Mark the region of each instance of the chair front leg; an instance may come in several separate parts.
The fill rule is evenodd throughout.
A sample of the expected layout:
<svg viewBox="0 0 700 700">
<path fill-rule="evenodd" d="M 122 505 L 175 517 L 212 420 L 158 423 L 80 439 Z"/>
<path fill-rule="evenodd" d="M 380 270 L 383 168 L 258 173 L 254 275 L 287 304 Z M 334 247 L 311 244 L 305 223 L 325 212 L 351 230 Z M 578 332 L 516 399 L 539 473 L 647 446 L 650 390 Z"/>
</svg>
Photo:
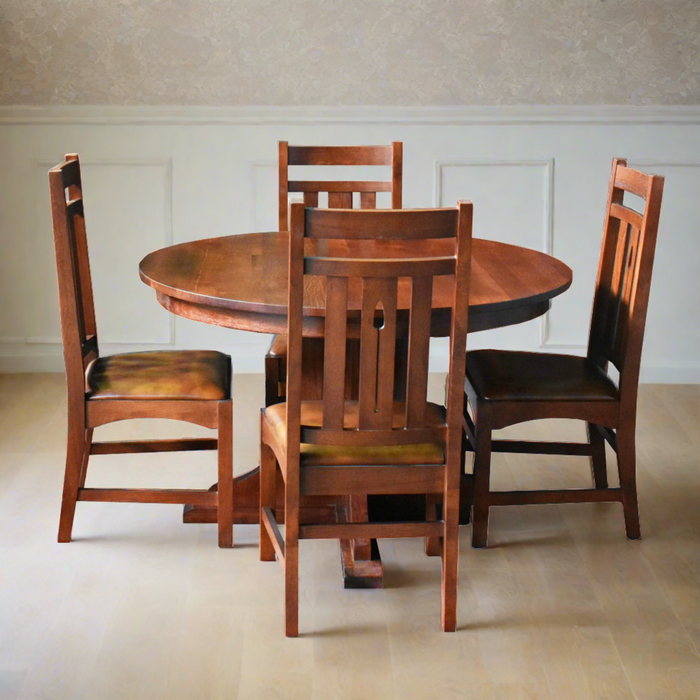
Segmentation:
<svg viewBox="0 0 700 700">
<path fill-rule="evenodd" d="M 260 561 L 275 561 L 275 551 L 271 538 L 263 521 L 263 508 L 269 507 L 276 516 L 276 482 L 277 462 L 273 451 L 268 445 L 261 441 L 260 474 Z"/>
<path fill-rule="evenodd" d="M 596 489 L 607 489 L 608 485 L 605 446 L 605 441 L 597 425 L 589 423 L 587 423 L 587 427 L 588 439 L 591 446 L 591 452 L 590 461 L 593 480 Z"/>
<path fill-rule="evenodd" d="M 58 543 L 67 543 L 71 541 L 72 529 L 79 489 L 84 481 L 84 472 L 86 472 L 90 449 L 88 439 L 88 432 L 83 423 L 72 419 L 69 413 L 69 423 L 64 484 L 59 524 Z"/>
<path fill-rule="evenodd" d="M 285 492 L 285 563 L 284 571 L 285 577 L 285 632 L 287 637 L 298 637 L 299 604 L 298 587 L 299 546 L 299 500 L 298 479 L 291 479 L 288 470 Z"/>
<path fill-rule="evenodd" d="M 454 467 L 448 464 L 443 502 L 444 535 L 442 545 L 442 586 L 441 590 L 442 606 L 441 624 L 444 632 L 454 632 L 456 628 L 458 563 L 459 555 L 459 535 L 460 481 L 456 463 Z M 456 462 L 460 461 L 459 455 L 455 454 L 454 458 Z"/>
<path fill-rule="evenodd" d="M 218 402 L 218 486 L 217 505 L 218 545 L 222 548 L 228 548 L 233 547 L 233 457 L 232 453 L 233 447 L 232 400 Z"/>
<path fill-rule="evenodd" d="M 634 428 L 624 430 L 621 426 L 617 432 L 617 454 L 619 475 L 627 538 L 633 540 L 640 539 L 641 537 L 636 478 L 636 462 L 635 433 Z"/>
<path fill-rule="evenodd" d="M 472 548 L 483 548 L 487 546 L 489 508 L 491 452 L 492 442 L 491 429 L 487 416 L 483 415 L 485 411 L 477 410 L 476 431 L 476 445 L 473 471 L 474 475 L 474 482 L 472 517 Z"/>
</svg>

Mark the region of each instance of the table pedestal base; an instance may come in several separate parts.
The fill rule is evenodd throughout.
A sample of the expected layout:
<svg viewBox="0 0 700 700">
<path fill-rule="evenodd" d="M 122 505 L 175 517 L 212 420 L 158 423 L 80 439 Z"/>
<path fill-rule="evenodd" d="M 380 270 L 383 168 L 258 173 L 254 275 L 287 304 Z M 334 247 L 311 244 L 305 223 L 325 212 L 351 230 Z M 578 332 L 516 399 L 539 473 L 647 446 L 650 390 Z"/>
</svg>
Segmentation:
<svg viewBox="0 0 700 700">
<path fill-rule="evenodd" d="M 351 541 L 340 540 L 340 549 L 343 583 L 344 589 L 383 589 L 383 571 L 380 553 L 376 540 L 370 540 L 371 553 L 369 559 L 359 559 L 355 558 Z"/>
<path fill-rule="evenodd" d="M 343 586 L 349 589 L 383 589 L 383 572 L 380 552 L 376 540 L 369 540 L 369 553 L 365 543 L 357 543 L 347 540 L 340 540 L 340 546 Z M 425 518 L 425 495 L 396 496 L 369 496 L 367 512 L 369 521 L 414 520 L 419 521 Z M 259 524 L 259 467 L 234 479 L 233 524 Z M 347 519 L 347 503 L 316 497 L 305 502 L 301 508 L 302 523 L 305 517 L 314 522 L 337 522 Z M 183 508 L 183 523 L 217 523 L 216 508 L 187 505 Z M 465 474 L 462 480 L 460 495 L 460 525 L 469 523 L 472 500 L 472 474 Z M 281 482 L 278 486 L 278 503 L 283 502 L 283 490 Z M 426 553 L 431 556 L 439 556 L 439 550 L 427 548 Z M 282 507 L 278 511 L 278 522 L 284 522 L 284 513 Z M 210 490 L 215 491 L 218 484 L 213 484 Z"/>
</svg>

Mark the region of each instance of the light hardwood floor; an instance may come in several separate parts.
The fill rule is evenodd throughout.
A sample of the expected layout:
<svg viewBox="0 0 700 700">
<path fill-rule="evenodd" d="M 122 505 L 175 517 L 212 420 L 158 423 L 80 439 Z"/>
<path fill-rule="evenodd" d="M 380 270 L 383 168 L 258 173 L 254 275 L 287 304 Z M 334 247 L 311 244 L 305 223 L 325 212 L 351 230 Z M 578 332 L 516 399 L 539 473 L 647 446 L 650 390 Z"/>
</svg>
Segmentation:
<svg viewBox="0 0 700 700">
<path fill-rule="evenodd" d="M 690 700 L 700 697 L 700 389 L 696 386 L 643 386 L 640 398 L 638 449 L 643 541 L 626 541 L 620 504 L 537 506 L 493 510 L 490 550 L 471 550 L 468 525 L 462 530 L 458 632 L 451 636 L 440 632 L 439 560 L 425 557 L 419 540 L 381 541 L 386 587 L 383 591 L 343 591 L 340 584 L 338 547 L 334 542 L 312 541 L 301 543 L 301 638 L 286 640 L 283 633 L 283 580 L 278 565 L 257 561 L 257 526 L 236 526 L 234 550 L 218 550 L 215 525 L 182 525 L 180 506 L 92 503 L 78 504 L 73 544 L 56 544 L 65 441 L 65 401 L 61 375 L 0 375 L 0 699 L 132 700 L 233 698 L 256 700 L 271 698 L 328 699 L 587 699 Z M 93 457 L 87 485 L 207 486 L 216 479 L 215 454 Z M 494 459 L 494 486 L 545 487 L 589 484 L 588 463 L 581 458 L 498 456 Z M 235 470 L 244 471 L 257 460 L 258 407 L 262 404 L 262 377 L 252 375 L 235 377 Z M 99 429 L 103 438 L 207 433 L 182 424 L 131 422 Z M 582 438 L 582 428 L 570 422 L 539 423 L 538 435 Z M 430 391 L 440 397 L 441 378 L 435 376 Z"/>
</svg>

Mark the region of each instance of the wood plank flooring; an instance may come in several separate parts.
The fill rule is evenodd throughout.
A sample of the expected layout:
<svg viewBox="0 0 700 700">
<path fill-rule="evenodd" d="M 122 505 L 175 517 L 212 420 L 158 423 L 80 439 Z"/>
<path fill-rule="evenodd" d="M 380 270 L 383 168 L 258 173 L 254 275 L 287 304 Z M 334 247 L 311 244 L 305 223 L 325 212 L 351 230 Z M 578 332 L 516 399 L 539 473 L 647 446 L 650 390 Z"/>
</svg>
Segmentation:
<svg viewBox="0 0 700 700">
<path fill-rule="evenodd" d="M 492 548 L 476 551 L 469 546 L 469 526 L 462 528 L 458 632 L 452 636 L 440 632 L 439 560 L 425 557 L 420 540 L 381 541 L 386 589 L 348 592 L 341 588 L 338 547 L 334 542 L 312 541 L 301 543 L 300 639 L 283 637 L 283 579 L 278 565 L 257 561 L 257 526 L 236 526 L 234 550 L 218 550 L 215 525 L 182 525 L 181 507 L 132 504 L 78 503 L 72 544 L 56 544 L 65 444 L 65 395 L 62 375 L 4 375 L 0 377 L 0 700 L 166 700 L 298 698 L 302 700 L 361 699 L 596 700 L 696 700 L 700 689 L 700 387 L 643 385 L 640 396 L 638 447 L 642 542 L 626 541 L 620 504 L 541 506 L 493 509 L 490 530 Z M 216 454 L 93 456 L 87 485 L 206 487 L 216 479 Z M 589 464 L 582 458 L 496 455 L 493 470 L 495 487 L 540 488 L 589 485 Z M 258 410 L 263 398 L 262 376 L 244 375 L 235 377 L 235 469 L 240 473 L 257 461 Z M 98 429 L 96 438 L 200 436 L 209 432 L 178 423 L 134 421 Z M 583 438 L 583 427 L 567 421 L 546 421 L 536 424 L 538 438 Z M 433 398 L 441 399 L 442 377 L 431 376 Z M 522 428 L 503 432 L 508 436 L 524 435 Z"/>
</svg>

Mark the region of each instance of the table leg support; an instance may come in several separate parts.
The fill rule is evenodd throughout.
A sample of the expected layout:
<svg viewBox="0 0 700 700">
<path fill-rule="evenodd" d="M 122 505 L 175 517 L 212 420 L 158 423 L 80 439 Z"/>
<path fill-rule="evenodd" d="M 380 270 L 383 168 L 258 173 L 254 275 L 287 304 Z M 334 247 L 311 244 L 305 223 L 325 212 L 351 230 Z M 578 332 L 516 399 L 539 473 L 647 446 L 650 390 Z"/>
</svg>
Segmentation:
<svg viewBox="0 0 700 700">
<path fill-rule="evenodd" d="M 363 589 L 379 589 L 383 587 L 383 572 L 380 554 L 375 540 L 341 540 L 340 545 L 343 583 L 344 588 Z M 367 498 L 353 497 L 339 506 L 335 500 L 325 501 L 317 496 L 302 504 L 301 511 L 302 523 L 306 514 L 313 522 L 347 522 L 347 514 L 349 509 L 355 521 L 360 522 L 368 518 Z M 233 516 L 234 524 L 255 524 L 259 522 L 259 490 L 260 486 L 259 467 L 234 479 Z M 183 523 L 217 523 L 216 508 L 186 505 L 183 511 Z M 283 508 L 278 508 L 278 522 L 284 522 Z M 283 503 L 281 487 L 278 502 Z M 216 490 L 218 484 L 214 484 L 209 490 Z"/>
</svg>

